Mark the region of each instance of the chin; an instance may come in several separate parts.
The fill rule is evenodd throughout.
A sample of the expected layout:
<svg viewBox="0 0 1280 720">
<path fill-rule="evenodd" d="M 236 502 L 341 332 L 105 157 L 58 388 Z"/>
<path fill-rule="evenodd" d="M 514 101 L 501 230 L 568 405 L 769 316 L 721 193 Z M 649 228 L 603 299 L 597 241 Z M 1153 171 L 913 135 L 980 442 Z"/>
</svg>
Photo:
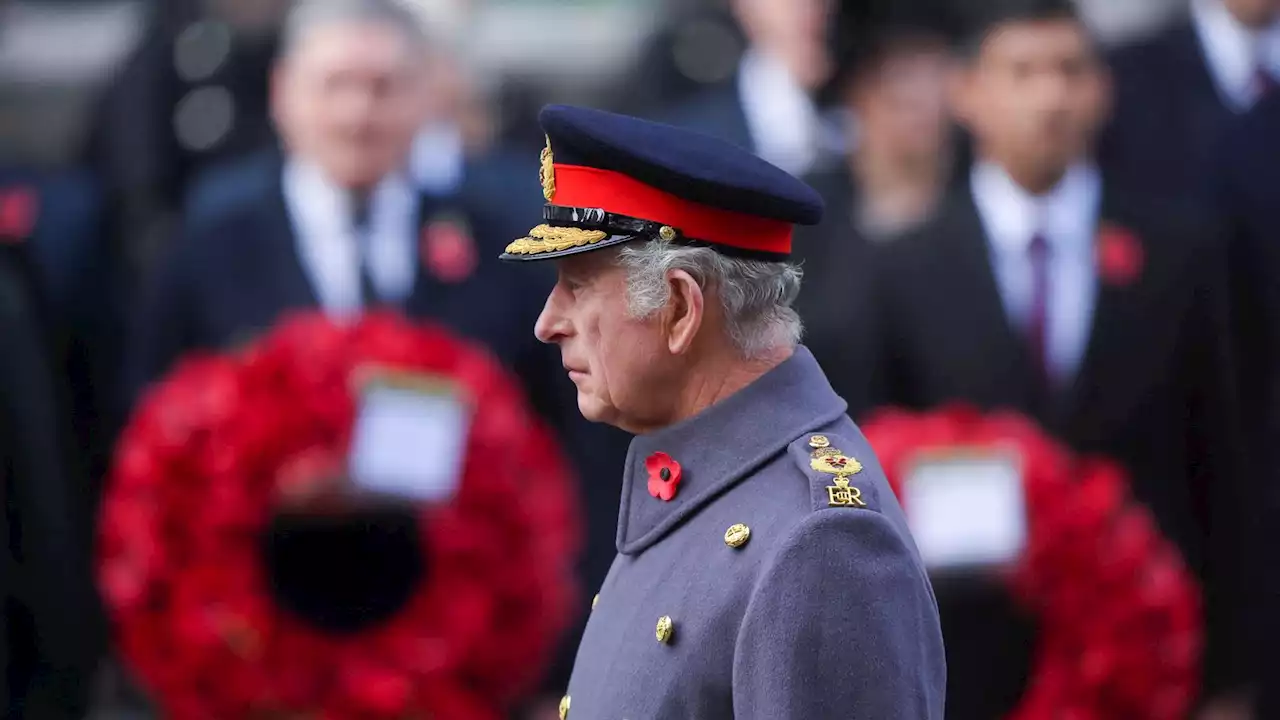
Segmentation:
<svg viewBox="0 0 1280 720">
<path fill-rule="evenodd" d="M 333 181 L 345 187 L 357 188 L 370 187 L 381 181 L 390 171 L 390 167 L 383 167 L 376 163 L 367 162 L 366 158 L 351 158 L 336 159 L 328 168 L 328 172 Z"/>
<path fill-rule="evenodd" d="M 612 406 L 593 396 L 579 391 L 577 401 L 580 413 L 586 420 L 599 423 L 609 423 L 616 415 Z"/>
</svg>

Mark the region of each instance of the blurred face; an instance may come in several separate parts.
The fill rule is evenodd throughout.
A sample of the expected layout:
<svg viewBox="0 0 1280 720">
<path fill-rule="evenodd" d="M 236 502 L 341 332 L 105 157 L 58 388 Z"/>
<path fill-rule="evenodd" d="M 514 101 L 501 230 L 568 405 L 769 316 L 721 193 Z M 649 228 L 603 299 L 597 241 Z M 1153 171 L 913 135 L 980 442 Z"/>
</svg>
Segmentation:
<svg viewBox="0 0 1280 720">
<path fill-rule="evenodd" d="M 860 135 L 866 143 L 873 144 L 891 156 L 908 158 L 935 155 L 941 152 L 947 138 L 949 118 L 945 101 L 949 56 L 943 47 L 922 48 L 891 52 L 878 66 L 855 81 L 852 93 L 852 104 L 857 117 Z"/>
<path fill-rule="evenodd" d="M 600 251 L 574 255 L 558 261 L 558 279 L 536 324 L 535 335 L 543 342 L 560 346 L 562 362 L 577 389 L 579 410 L 587 420 L 606 423 L 634 432 L 660 424 L 669 400 L 660 389 L 672 387 L 673 365 L 661 316 L 643 320 L 632 318 L 628 312 L 626 272 L 614 262 L 614 252 Z"/>
<path fill-rule="evenodd" d="M 960 71 L 954 87 L 953 102 L 958 119 L 970 129 L 984 158 L 1000 163 L 1021 182 L 1055 181 L 1068 165 L 1089 151 L 1094 137 L 1109 108 L 1109 85 L 1107 76 L 1083 27 L 1073 20 L 1066 19 L 1008 23 L 991 34 L 969 64 Z"/>
<path fill-rule="evenodd" d="M 1227 9 L 1238 21 L 1247 26 L 1257 28 L 1269 25 L 1280 15 L 1280 0 L 1223 0 L 1223 4 Z"/>
<path fill-rule="evenodd" d="M 368 188 L 404 163 L 415 134 L 423 120 L 424 104 L 423 54 L 396 28 L 382 24 L 334 24 L 314 29 L 302 39 L 276 69 L 273 90 L 273 114 L 290 151 L 319 165 L 334 182 L 349 188 Z"/>
<path fill-rule="evenodd" d="M 821 84 L 831 71 L 826 32 L 832 12 L 832 0 L 735 0 L 734 7 L 735 14 L 751 44 L 773 55 L 785 63 L 795 79 L 801 86 L 811 89 Z"/>
</svg>

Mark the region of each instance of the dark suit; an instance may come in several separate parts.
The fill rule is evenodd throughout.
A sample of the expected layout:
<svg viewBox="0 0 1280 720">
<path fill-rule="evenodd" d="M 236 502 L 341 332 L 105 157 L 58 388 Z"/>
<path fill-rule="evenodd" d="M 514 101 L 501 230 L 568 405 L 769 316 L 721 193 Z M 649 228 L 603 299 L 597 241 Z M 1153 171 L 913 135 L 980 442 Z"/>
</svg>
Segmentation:
<svg viewBox="0 0 1280 720">
<path fill-rule="evenodd" d="M 1280 430 L 1280 281 L 1280 161 L 1280 93 L 1274 93 L 1242 118 L 1223 149 L 1218 201 L 1231 233 L 1231 276 L 1235 300 L 1235 338 L 1246 405 L 1245 409 L 1252 450 L 1252 472 L 1259 482 L 1257 501 L 1264 514 L 1258 546 L 1272 550 L 1280 546 L 1280 458 L 1275 445 L 1276 432 Z M 1264 674 L 1257 684 L 1262 693 L 1258 717 L 1263 720 L 1280 717 L 1280 620 L 1274 610 L 1280 606 L 1280 574 L 1274 562 L 1259 564 L 1261 594 L 1256 598 L 1260 632 L 1256 665 Z"/>
<path fill-rule="evenodd" d="M 1082 364 L 1070 385 L 1045 401 L 1038 401 L 1027 346 L 1008 320 L 989 259 L 987 241 L 969 189 L 959 191 L 928 226 L 895 242 L 873 247 L 868 273 L 874 286 L 855 302 L 870 301 L 869 324 L 853 332 L 874 358 L 861 401 L 863 410 L 887 404 L 924 409 L 961 399 L 985 408 L 1009 408 L 1028 414 L 1078 452 L 1111 456 L 1128 469 L 1134 494 L 1152 510 L 1163 533 L 1179 545 L 1190 567 L 1207 582 L 1210 617 L 1210 689 L 1237 678 L 1228 660 L 1238 659 L 1234 621 L 1243 558 L 1242 538 L 1235 530 L 1240 517 L 1238 423 L 1225 332 L 1224 271 L 1217 240 L 1109 189 L 1103 191 L 1102 219 L 1130 229 L 1140 240 L 1146 256 L 1140 278 L 1125 286 L 1100 280 L 1093 324 Z M 1030 652 L 1030 629 L 998 586 L 966 582 L 938 587 L 949 665 L 948 717 L 987 720 L 1005 715 L 1021 695 Z"/>
<path fill-rule="evenodd" d="M 1147 40 L 1118 49 L 1110 59 L 1115 83 L 1115 105 L 1112 119 L 1101 144 L 1100 161 L 1108 176 L 1126 187 L 1142 188 L 1145 193 L 1179 201 L 1207 202 L 1209 186 L 1205 181 L 1214 163 L 1217 143 L 1237 113 L 1225 102 L 1211 74 L 1197 32 L 1190 21 L 1183 21 Z"/>
<path fill-rule="evenodd" d="M 0 515 L 0 656 L 0 703 L 6 718 L 80 718 L 87 711 L 89 683 L 101 646 L 102 631 L 90 567 L 90 519 L 71 450 L 73 443 L 61 377 L 56 367 L 48 309 L 25 245 L 0 242 L 0 333 L 5 351 L 0 352 Z"/>
<path fill-rule="evenodd" d="M 821 194 L 826 204 L 822 221 L 816 226 L 800 226 L 795 229 L 794 256 L 804 270 L 804 279 L 795 307 L 804 322 L 805 342 L 823 368 L 836 392 L 850 402 L 852 414 L 861 409 L 866 379 L 872 370 L 869 364 L 872 356 L 862 351 L 863 342 L 856 331 L 868 324 L 869 298 L 854 297 L 869 288 L 867 258 L 870 248 L 867 240 L 854 226 L 855 200 L 854 180 L 845 169 L 839 170 L 811 175 L 805 180 Z"/>
<path fill-rule="evenodd" d="M 11 168 L 0 170 L 0 188 L 30 188 L 38 199 L 34 226 L 27 244 L 32 268 L 47 297 L 51 331 L 55 331 L 57 362 L 68 381 L 78 448 L 93 484 L 105 473 L 120 408 L 111 404 L 116 396 L 120 357 L 124 350 L 120 325 L 123 317 L 119 285 L 121 267 L 104 228 L 104 202 L 100 189 L 88 172 L 39 173 L 26 169 Z"/>
</svg>

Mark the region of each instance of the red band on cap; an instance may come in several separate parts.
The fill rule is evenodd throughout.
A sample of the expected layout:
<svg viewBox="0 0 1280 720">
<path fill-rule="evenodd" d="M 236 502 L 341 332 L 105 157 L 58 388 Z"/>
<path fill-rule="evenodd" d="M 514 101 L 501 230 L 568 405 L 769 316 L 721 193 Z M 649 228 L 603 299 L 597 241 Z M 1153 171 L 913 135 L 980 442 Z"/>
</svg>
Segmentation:
<svg viewBox="0 0 1280 720">
<path fill-rule="evenodd" d="M 790 254 L 792 227 L 790 223 L 716 208 L 692 202 L 645 184 L 621 173 L 582 166 L 556 164 L 554 205 L 599 208 L 608 212 L 661 223 L 677 228 L 685 237 L 740 249 L 781 254 Z"/>
</svg>

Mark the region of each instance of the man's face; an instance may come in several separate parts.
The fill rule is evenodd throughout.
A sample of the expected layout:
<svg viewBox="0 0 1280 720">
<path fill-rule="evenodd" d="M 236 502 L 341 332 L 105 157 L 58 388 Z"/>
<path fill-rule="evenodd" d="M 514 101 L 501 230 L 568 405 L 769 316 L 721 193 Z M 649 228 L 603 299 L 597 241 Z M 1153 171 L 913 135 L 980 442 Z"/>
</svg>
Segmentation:
<svg viewBox="0 0 1280 720">
<path fill-rule="evenodd" d="M 953 100 L 958 118 L 972 131 L 981 149 L 995 160 L 1031 173 L 1054 174 L 1087 152 L 1109 108 L 1109 85 L 1106 73 L 1084 28 L 1071 19 L 1010 22 L 990 34 L 958 79 Z"/>
<path fill-rule="evenodd" d="M 403 164 L 423 117 L 424 101 L 423 56 L 398 29 L 382 24 L 335 24 L 318 27 L 307 34 L 277 68 L 273 93 L 273 112 L 289 150 L 319 165 L 335 183 L 352 188 L 367 188 Z"/>
<path fill-rule="evenodd" d="M 949 119 L 945 99 L 949 56 L 944 46 L 930 47 L 924 45 L 890 52 L 879 65 L 854 82 L 852 103 L 859 122 L 860 135 L 869 143 L 875 143 L 894 157 L 911 158 L 941 153 L 947 136 Z"/>
<path fill-rule="evenodd" d="M 825 80 L 829 72 L 830 61 L 826 35 L 833 8 L 833 0 L 735 0 L 734 7 L 735 15 L 751 44 L 773 54 L 787 65 L 798 83 L 807 88 L 816 87 Z"/>
<path fill-rule="evenodd" d="M 1266 26 L 1273 22 L 1280 14 L 1280 0 L 1223 0 L 1223 4 L 1227 9 L 1238 21 L 1247 26 L 1257 28 Z"/>
<path fill-rule="evenodd" d="M 658 321 L 634 319 L 628 312 L 626 273 L 615 261 L 616 254 L 606 250 L 570 256 L 558 262 L 558 279 L 535 326 L 535 334 L 541 342 L 558 344 L 563 364 L 577 388 L 579 409 L 585 418 L 630 430 L 648 426 L 651 419 L 659 415 L 661 398 L 655 391 L 662 388 L 670 373 L 665 338 Z"/>
</svg>

